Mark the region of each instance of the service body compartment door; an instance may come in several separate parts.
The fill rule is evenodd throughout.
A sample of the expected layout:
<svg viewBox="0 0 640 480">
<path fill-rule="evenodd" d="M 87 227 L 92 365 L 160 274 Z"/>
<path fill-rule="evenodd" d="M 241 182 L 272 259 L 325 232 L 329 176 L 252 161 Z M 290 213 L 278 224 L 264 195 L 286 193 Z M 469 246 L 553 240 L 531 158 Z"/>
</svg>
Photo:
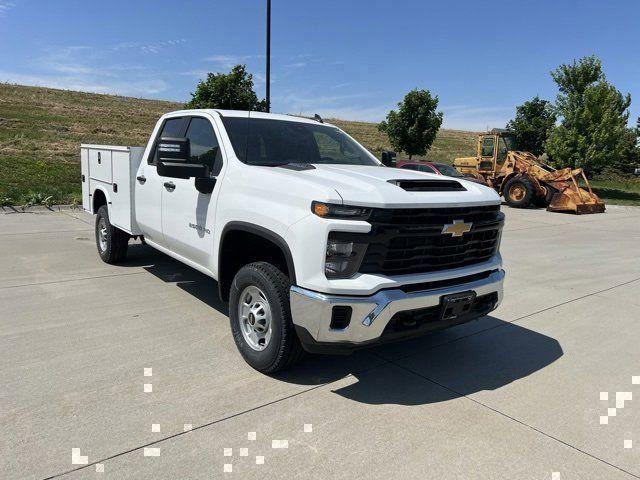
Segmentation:
<svg viewBox="0 0 640 480">
<path fill-rule="evenodd" d="M 89 165 L 91 178 L 108 183 L 112 183 L 112 152 L 109 150 L 105 150 L 89 149 Z"/>
<path fill-rule="evenodd" d="M 112 175 L 113 179 L 112 190 L 111 223 L 123 230 L 132 233 L 132 204 L 130 174 L 130 151 L 112 151 Z"/>
<path fill-rule="evenodd" d="M 92 208 L 91 201 L 89 184 L 90 180 L 89 170 L 88 149 L 84 148 L 81 148 L 81 175 L 82 197 L 82 201 L 83 209 L 88 212 L 92 214 Z"/>
</svg>

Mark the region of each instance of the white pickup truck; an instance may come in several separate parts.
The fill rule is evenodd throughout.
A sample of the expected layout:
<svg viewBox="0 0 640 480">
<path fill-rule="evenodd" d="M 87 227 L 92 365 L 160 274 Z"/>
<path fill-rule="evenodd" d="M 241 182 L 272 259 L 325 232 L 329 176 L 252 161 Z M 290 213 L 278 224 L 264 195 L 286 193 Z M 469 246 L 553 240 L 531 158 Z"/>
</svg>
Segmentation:
<svg viewBox="0 0 640 480">
<path fill-rule="evenodd" d="M 473 320 L 494 310 L 501 301 L 504 275 L 499 249 L 504 218 L 498 196 L 492 189 L 464 180 L 386 167 L 345 132 L 321 121 L 274 114 L 216 110 L 186 110 L 165 114 L 157 123 L 146 148 L 93 145 L 81 145 L 83 208 L 96 216 L 96 242 L 101 259 L 111 264 L 125 259 L 129 240 L 135 238 L 217 280 L 220 297 L 229 303 L 230 326 L 239 352 L 252 367 L 267 374 L 290 367 L 305 352 L 342 353 L 367 345 L 411 337 Z"/>
</svg>

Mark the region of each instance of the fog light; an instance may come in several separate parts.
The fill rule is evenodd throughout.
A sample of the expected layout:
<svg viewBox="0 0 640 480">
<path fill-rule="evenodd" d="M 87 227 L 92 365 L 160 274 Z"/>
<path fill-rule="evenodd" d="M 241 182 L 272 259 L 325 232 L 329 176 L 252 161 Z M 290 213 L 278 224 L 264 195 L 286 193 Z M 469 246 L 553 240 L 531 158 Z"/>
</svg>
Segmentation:
<svg viewBox="0 0 640 480">
<path fill-rule="evenodd" d="M 349 266 L 349 262 L 345 261 L 327 261 L 325 265 L 325 273 L 329 276 L 337 276 L 343 274 L 347 270 Z"/>
</svg>

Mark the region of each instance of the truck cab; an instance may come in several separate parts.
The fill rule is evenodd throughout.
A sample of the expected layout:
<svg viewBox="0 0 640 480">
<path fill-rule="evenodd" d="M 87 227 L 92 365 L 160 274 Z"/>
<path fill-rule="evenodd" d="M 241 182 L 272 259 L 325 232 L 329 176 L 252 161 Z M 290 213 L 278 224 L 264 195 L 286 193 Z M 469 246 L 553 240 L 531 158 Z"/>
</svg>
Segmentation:
<svg viewBox="0 0 640 480">
<path fill-rule="evenodd" d="M 503 273 L 499 247 L 504 218 L 500 210 L 500 199 L 492 189 L 463 179 L 386 167 L 349 135 L 332 125 L 316 120 L 267 113 L 215 110 L 187 110 L 168 113 L 158 121 L 145 148 L 82 145 L 84 208 L 96 215 L 96 242 L 101 259 L 113 264 L 125 259 L 127 242 L 134 237 L 217 280 L 219 295 L 229 303 L 230 326 L 238 349 L 248 364 L 265 373 L 286 369 L 298 360 L 303 352 L 342 353 L 381 342 L 412 337 L 476 319 L 496 308 L 502 299 Z M 100 173 L 105 164 L 90 160 L 98 156 L 109 163 L 109 174 Z"/>
</svg>

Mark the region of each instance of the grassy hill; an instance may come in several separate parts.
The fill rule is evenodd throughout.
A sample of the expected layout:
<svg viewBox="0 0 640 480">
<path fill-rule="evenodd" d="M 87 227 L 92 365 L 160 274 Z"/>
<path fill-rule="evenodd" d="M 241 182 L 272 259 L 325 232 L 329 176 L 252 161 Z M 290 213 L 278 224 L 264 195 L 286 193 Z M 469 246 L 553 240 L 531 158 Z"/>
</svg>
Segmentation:
<svg viewBox="0 0 640 480">
<path fill-rule="evenodd" d="M 27 203 L 72 203 L 80 201 L 79 143 L 127 145 L 145 145 L 152 129 L 159 116 L 169 111 L 181 108 L 181 104 L 170 102 L 33 87 L 0 84 L 0 205 L 23 205 Z M 426 158 L 430 160 L 450 163 L 455 157 L 474 155 L 476 133 L 452 130 L 441 130 Z M 391 149 L 386 135 L 380 133 L 374 123 L 346 121 L 330 119 L 377 155 L 383 149 Z M 608 203 L 640 204 L 640 180 L 629 179 L 622 182 L 602 181 L 594 183 L 600 196 Z"/>
<path fill-rule="evenodd" d="M 50 203 L 65 203 L 78 201 L 80 197 L 79 168 L 79 143 L 127 145 L 144 145 L 160 114 L 183 107 L 177 103 L 42 88 L 0 84 L 0 204 L 22 204 L 51 196 Z M 475 133 L 449 130 L 441 130 L 428 156 L 429 159 L 451 162 L 455 156 L 473 154 Z M 385 135 L 381 134 L 373 123 L 331 120 L 361 142 L 374 153 L 391 148 Z"/>
</svg>

